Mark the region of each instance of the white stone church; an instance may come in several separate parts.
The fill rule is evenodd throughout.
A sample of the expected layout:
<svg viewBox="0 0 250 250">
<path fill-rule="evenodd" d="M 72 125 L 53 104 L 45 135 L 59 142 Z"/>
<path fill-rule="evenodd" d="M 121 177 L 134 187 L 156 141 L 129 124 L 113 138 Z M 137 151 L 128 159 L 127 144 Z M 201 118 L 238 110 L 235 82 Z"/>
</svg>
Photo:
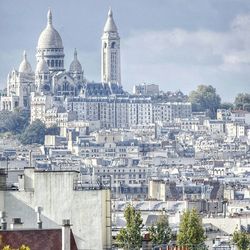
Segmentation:
<svg viewBox="0 0 250 250">
<path fill-rule="evenodd" d="M 47 24 L 44 30 L 42 31 L 38 40 L 36 57 L 37 64 L 34 72 L 28 60 L 26 52 L 24 52 L 22 61 L 18 70 L 13 70 L 8 74 L 7 81 L 7 96 L 1 98 L 1 109 L 13 111 L 17 108 L 21 108 L 30 109 L 31 97 L 31 93 L 34 92 L 35 96 L 40 95 L 45 95 L 62 97 L 83 95 L 86 92 L 93 94 L 122 93 L 120 71 L 120 39 L 113 16 L 111 8 L 109 11 L 102 38 L 102 83 L 96 84 L 87 83 L 84 77 L 84 72 L 82 66 L 77 57 L 77 50 L 74 51 L 74 58 L 70 65 L 69 70 L 66 70 L 64 66 L 64 48 L 62 39 L 60 35 L 53 25 L 51 9 L 47 13 Z"/>
<path fill-rule="evenodd" d="M 72 120 L 99 121 L 102 128 L 126 128 L 136 125 L 143 125 L 158 122 L 172 121 L 176 118 L 186 118 L 190 116 L 191 112 L 191 103 L 169 103 L 147 95 L 132 95 L 124 91 L 121 84 L 120 43 L 120 39 L 117 27 L 114 21 L 112 11 L 110 8 L 101 39 L 101 82 L 89 82 L 86 80 L 82 66 L 77 57 L 77 51 L 75 50 L 73 59 L 67 71 L 64 66 L 64 48 L 62 38 L 53 25 L 52 14 L 49 9 L 47 16 L 47 24 L 45 28 L 41 33 L 38 41 L 36 57 L 37 61 L 35 73 L 32 68 L 24 51 L 23 59 L 18 70 L 14 70 L 9 73 L 7 81 L 7 96 L 1 96 L 0 109 L 12 111 L 16 109 L 26 109 L 30 111 L 31 115 L 31 122 L 38 119 L 44 122 L 47 127 L 54 125 L 61 126 Z"/>
</svg>

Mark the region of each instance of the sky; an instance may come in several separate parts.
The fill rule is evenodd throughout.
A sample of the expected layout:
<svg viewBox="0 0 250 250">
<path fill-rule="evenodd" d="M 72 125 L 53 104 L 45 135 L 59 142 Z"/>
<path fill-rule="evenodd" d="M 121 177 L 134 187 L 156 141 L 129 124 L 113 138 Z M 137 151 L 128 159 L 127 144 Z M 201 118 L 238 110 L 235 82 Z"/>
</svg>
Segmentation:
<svg viewBox="0 0 250 250">
<path fill-rule="evenodd" d="M 62 38 L 65 52 L 65 64 L 67 70 L 73 58 L 74 47 L 78 52 L 78 58 L 83 67 L 85 76 L 89 81 L 101 81 L 101 69 L 100 65 L 101 57 L 101 38 L 109 7 L 112 7 L 114 19 L 118 28 L 121 39 L 121 70 L 122 84 L 124 89 L 131 92 L 134 84 L 151 83 L 158 84 L 163 91 L 174 91 L 181 90 L 187 95 L 200 84 L 213 85 L 224 101 L 233 101 L 235 96 L 239 93 L 245 92 L 250 93 L 250 1 L 246 0 L 70 0 L 10 0 L 0 0 L 0 14 L 1 18 L 0 25 L 0 88 L 5 88 L 7 75 L 13 68 L 17 69 L 22 59 L 23 50 L 27 51 L 28 59 L 34 71 L 36 64 L 35 56 L 38 39 L 41 32 L 45 27 L 48 8 L 52 10 L 54 27 L 58 30 Z"/>
</svg>

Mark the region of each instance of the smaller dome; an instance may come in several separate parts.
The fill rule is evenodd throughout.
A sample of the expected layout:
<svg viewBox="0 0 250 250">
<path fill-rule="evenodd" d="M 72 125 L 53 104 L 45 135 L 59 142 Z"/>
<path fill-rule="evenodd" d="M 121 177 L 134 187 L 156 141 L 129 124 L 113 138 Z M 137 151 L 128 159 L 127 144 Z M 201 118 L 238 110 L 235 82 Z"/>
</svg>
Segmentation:
<svg viewBox="0 0 250 250">
<path fill-rule="evenodd" d="M 42 51 L 42 56 L 40 60 L 38 62 L 36 68 L 36 73 L 49 73 L 49 68 L 47 63 L 44 58 L 44 54 Z"/>
<path fill-rule="evenodd" d="M 19 67 L 19 72 L 24 73 L 32 73 L 32 69 L 30 64 L 27 60 L 27 55 L 25 50 L 23 54 L 23 59 Z"/>
<path fill-rule="evenodd" d="M 104 27 L 104 32 L 117 32 L 117 28 L 113 18 L 113 14 L 111 9 L 110 7 L 108 14 L 108 18 Z"/>
<path fill-rule="evenodd" d="M 82 73 L 83 70 L 82 69 L 81 63 L 79 61 L 77 57 L 77 52 L 75 48 L 74 55 L 74 59 L 70 65 L 69 71 L 72 73 Z"/>
</svg>

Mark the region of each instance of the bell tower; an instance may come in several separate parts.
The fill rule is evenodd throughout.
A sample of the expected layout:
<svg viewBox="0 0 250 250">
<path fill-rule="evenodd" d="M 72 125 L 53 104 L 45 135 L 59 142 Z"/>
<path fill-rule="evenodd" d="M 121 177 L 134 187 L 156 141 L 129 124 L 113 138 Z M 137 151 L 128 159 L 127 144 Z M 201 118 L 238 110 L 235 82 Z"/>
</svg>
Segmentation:
<svg viewBox="0 0 250 250">
<path fill-rule="evenodd" d="M 102 45 L 101 66 L 102 82 L 111 83 L 115 83 L 121 85 L 120 61 L 120 39 L 116 25 L 113 18 L 113 14 L 111 8 L 108 13 L 108 17 L 106 23 L 104 27 L 104 31 L 101 39 L 102 41 Z"/>
</svg>

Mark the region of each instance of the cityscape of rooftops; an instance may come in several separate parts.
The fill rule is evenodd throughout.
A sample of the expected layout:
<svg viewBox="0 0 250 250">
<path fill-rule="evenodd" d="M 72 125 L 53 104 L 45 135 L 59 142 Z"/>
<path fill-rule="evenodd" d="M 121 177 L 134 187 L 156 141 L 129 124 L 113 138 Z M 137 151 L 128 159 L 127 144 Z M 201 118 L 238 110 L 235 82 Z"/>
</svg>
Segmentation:
<svg viewBox="0 0 250 250">
<path fill-rule="evenodd" d="M 250 250 L 250 42 L 250 2 L 242 0 L 166 0 L 152 1 L 148 0 L 128 1 L 117 0 L 51 1 L 12 0 L 0 2 L 1 23 L 0 60 L 0 249 L 7 250 L 105 250 L 118 249 L 131 250 Z"/>
</svg>

